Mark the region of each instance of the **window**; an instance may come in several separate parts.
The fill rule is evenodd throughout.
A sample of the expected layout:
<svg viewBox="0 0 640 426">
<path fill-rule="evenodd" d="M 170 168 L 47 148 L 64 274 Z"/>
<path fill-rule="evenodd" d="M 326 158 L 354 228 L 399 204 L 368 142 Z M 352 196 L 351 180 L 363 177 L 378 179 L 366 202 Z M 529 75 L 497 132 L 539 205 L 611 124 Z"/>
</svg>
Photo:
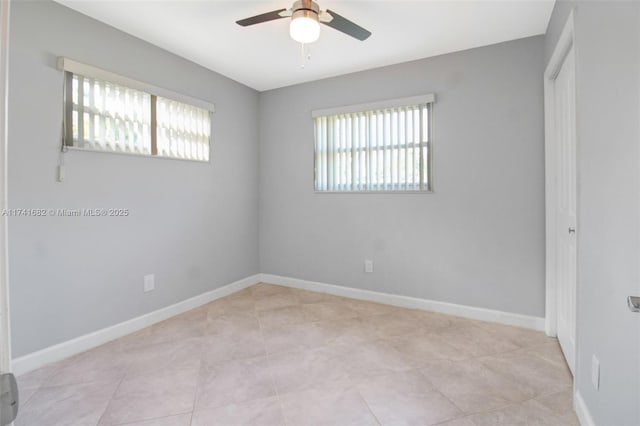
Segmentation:
<svg viewBox="0 0 640 426">
<path fill-rule="evenodd" d="M 371 104 L 314 111 L 315 133 L 315 191 L 320 192 L 431 192 L 430 139 L 431 124 L 430 120 L 434 94 Z"/>
<path fill-rule="evenodd" d="M 214 105 L 177 94 L 66 59 L 60 57 L 59 64 L 65 73 L 65 88 L 64 143 L 67 147 L 97 151 L 125 153 L 201 161 L 209 161 L 211 130 L 211 114 Z"/>
</svg>

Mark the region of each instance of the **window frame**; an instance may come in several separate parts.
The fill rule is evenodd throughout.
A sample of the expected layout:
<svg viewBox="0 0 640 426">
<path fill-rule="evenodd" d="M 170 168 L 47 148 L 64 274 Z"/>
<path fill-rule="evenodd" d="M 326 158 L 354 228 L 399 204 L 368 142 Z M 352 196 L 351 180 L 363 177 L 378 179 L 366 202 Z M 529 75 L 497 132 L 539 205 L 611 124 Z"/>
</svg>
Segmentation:
<svg viewBox="0 0 640 426">
<path fill-rule="evenodd" d="M 211 146 L 213 138 L 213 118 L 215 111 L 215 104 L 210 102 L 137 80 L 126 77 L 100 68 L 89 65 L 64 57 L 57 57 L 57 69 L 62 71 L 64 88 L 63 99 L 63 116 L 62 145 L 64 150 L 102 153 L 171 160 L 186 161 L 200 163 L 211 163 Z M 151 96 L 151 111 L 150 132 L 151 142 L 150 153 L 141 153 L 87 148 L 68 144 L 69 136 L 72 132 L 72 93 L 71 82 L 74 74 L 88 78 L 101 80 L 145 93 Z M 159 97 L 179 102 L 208 111 L 209 115 L 210 127 L 208 147 L 209 151 L 207 160 L 159 155 L 157 148 L 157 130 L 156 101 Z"/>
<path fill-rule="evenodd" d="M 316 194 L 434 194 L 433 175 L 433 141 L 432 137 L 433 119 L 433 111 L 436 100 L 436 95 L 432 93 L 428 94 L 386 100 L 328 108 L 318 109 L 313 110 L 311 115 L 313 128 L 313 161 L 312 180 L 313 192 Z M 315 122 L 316 118 L 336 115 L 358 113 L 364 113 L 391 108 L 418 106 L 426 104 L 428 113 L 427 122 L 428 135 L 427 136 L 427 141 L 424 145 L 427 150 L 426 167 L 427 185 L 427 189 L 409 190 L 394 190 L 384 189 L 380 190 L 376 189 L 366 190 L 318 190 L 316 184 L 317 165 L 316 138 L 316 133 Z"/>
</svg>

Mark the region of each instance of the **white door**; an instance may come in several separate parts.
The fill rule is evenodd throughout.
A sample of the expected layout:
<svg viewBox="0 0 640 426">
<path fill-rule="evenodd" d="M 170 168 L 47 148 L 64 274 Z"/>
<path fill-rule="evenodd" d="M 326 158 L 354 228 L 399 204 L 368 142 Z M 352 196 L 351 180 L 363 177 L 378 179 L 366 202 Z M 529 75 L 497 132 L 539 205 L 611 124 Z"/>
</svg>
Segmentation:
<svg viewBox="0 0 640 426">
<path fill-rule="evenodd" d="M 10 397 L 6 397 L 5 392 L 16 385 L 12 375 L 3 374 L 11 371 L 11 358 L 9 316 L 9 298 L 7 264 L 7 218 L 3 214 L 0 218 L 0 370 L 3 396 L 0 408 L 0 424 L 7 424 L 9 420 L 14 418 L 18 408 L 17 401 L 17 395 L 13 392 L 9 393 Z M 9 13 L 10 1 L 0 0 L 0 210 L 5 209 L 7 204 L 6 177 L 7 115 L 7 102 L 8 80 Z"/>
<path fill-rule="evenodd" d="M 554 100 L 554 112 L 556 151 L 556 192 L 557 196 L 556 237 L 557 329 L 557 336 L 570 369 L 574 371 L 576 347 L 575 339 L 576 335 L 576 219 L 576 129 L 575 106 L 575 69 L 574 50 L 572 46 L 567 53 L 553 84 Z"/>
<path fill-rule="evenodd" d="M 6 112 L 8 61 L 9 15 L 9 1 L 0 1 L 0 211 L 6 207 L 6 169 L 5 165 L 7 133 L 7 110 Z M 6 217 L 0 215 L 0 373 L 10 370 L 10 343 L 8 309 L 8 294 L 6 252 Z"/>
</svg>

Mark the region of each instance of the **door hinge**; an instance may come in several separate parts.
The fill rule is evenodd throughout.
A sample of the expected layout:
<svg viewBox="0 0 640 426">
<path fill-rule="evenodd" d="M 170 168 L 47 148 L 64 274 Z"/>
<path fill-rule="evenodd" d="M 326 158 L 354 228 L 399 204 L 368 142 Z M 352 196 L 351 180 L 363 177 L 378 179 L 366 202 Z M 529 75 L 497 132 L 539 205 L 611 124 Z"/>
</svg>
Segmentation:
<svg viewBox="0 0 640 426">
<path fill-rule="evenodd" d="M 19 399 L 17 383 L 14 375 L 10 373 L 0 375 L 0 426 L 5 426 L 13 422 L 17 417 L 19 406 Z"/>
</svg>

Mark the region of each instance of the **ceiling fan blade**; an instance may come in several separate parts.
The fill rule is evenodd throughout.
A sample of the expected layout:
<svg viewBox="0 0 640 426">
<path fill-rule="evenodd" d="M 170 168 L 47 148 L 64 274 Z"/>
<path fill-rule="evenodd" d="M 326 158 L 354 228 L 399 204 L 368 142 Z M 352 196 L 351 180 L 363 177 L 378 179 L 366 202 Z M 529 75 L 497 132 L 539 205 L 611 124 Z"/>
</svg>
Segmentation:
<svg viewBox="0 0 640 426">
<path fill-rule="evenodd" d="M 371 34 L 371 32 L 343 17 L 335 12 L 331 10 L 325 11 L 334 18 L 328 22 L 321 22 L 324 24 L 335 29 L 355 38 L 361 41 L 366 40 Z"/>
<path fill-rule="evenodd" d="M 243 26 L 248 26 L 270 21 L 280 19 L 286 17 L 281 15 L 281 13 L 287 11 L 287 9 L 281 9 L 277 10 L 258 15 L 248 18 L 236 21 L 237 24 Z"/>
</svg>

